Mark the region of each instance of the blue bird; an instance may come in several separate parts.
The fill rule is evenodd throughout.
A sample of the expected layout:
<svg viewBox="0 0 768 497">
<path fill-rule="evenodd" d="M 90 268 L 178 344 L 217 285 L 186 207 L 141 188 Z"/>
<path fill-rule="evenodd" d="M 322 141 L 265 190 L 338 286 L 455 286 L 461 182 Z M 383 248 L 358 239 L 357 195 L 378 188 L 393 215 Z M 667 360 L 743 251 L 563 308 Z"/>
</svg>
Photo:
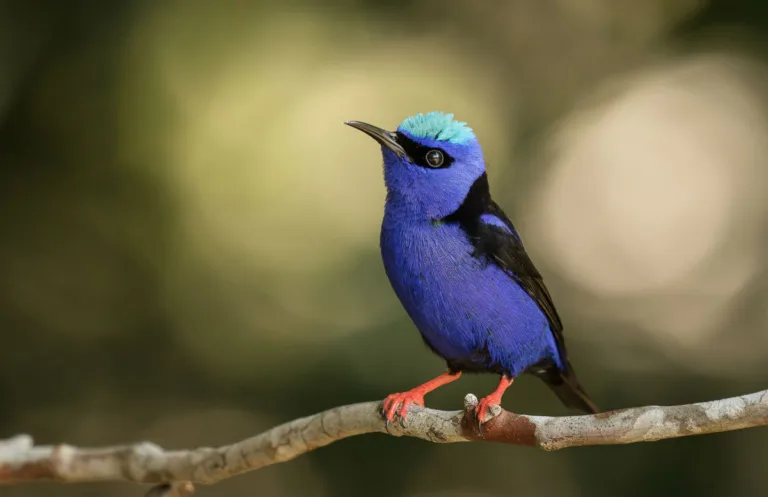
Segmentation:
<svg viewBox="0 0 768 497">
<path fill-rule="evenodd" d="M 500 383 L 494 392 L 479 401 L 474 414 L 481 427 L 491 406 L 500 404 L 505 391 L 520 374 L 530 373 L 545 381 L 566 406 L 590 413 L 599 412 L 598 408 L 579 384 L 566 352 L 562 324 L 542 277 L 525 251 L 520 235 L 504 212 L 491 198 L 482 149 L 472 129 L 449 114 L 430 112 L 406 118 L 394 133 L 357 120 L 344 123 L 369 135 L 381 145 L 387 194 L 380 236 L 380 246 L 386 274 L 398 298 L 431 350 L 446 361 L 448 371 L 434 379 L 407 392 L 390 394 L 384 401 L 382 412 L 388 423 L 399 416 L 402 423 L 411 405 L 424 406 L 424 395 L 459 378 L 463 372 L 486 372 L 501 375 Z"/>
</svg>

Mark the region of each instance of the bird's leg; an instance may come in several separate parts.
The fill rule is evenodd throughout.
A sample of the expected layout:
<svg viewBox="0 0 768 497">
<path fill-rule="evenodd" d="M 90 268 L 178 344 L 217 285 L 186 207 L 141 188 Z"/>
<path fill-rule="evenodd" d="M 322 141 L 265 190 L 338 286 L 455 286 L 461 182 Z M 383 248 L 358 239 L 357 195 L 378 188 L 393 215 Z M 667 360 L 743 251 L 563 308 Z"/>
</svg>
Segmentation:
<svg viewBox="0 0 768 497">
<path fill-rule="evenodd" d="M 440 387 L 460 379 L 462 373 L 460 371 L 455 373 L 447 372 L 429 381 L 406 392 L 400 393 L 394 393 L 388 396 L 384 401 L 382 409 L 382 413 L 388 423 L 393 421 L 396 415 L 400 415 L 401 421 L 405 419 L 409 407 L 413 404 L 424 407 L 424 395 Z"/>
<path fill-rule="evenodd" d="M 478 422 L 478 426 L 481 432 L 481 426 L 485 419 L 486 415 L 491 407 L 494 405 L 500 405 L 504 392 L 510 387 L 514 381 L 514 378 L 503 375 L 497 387 L 494 392 L 480 400 L 475 408 L 475 414 Z"/>
</svg>

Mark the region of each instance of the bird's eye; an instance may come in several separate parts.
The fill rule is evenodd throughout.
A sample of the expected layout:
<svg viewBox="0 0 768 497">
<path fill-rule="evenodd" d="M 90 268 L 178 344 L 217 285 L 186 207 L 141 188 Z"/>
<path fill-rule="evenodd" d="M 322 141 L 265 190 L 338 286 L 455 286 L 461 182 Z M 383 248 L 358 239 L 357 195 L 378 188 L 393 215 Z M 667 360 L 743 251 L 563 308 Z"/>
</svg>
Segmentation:
<svg viewBox="0 0 768 497">
<path fill-rule="evenodd" d="M 439 150 L 430 150 L 426 155 L 426 161 L 429 166 L 435 168 L 440 167 L 444 161 L 444 157 L 443 153 Z"/>
</svg>

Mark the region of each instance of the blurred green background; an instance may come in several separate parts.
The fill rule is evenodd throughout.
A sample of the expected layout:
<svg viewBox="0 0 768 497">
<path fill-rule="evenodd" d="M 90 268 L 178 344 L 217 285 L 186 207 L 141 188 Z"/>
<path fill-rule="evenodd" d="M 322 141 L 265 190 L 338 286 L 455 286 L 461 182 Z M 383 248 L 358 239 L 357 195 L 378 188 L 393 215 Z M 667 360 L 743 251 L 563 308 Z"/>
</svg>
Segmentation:
<svg viewBox="0 0 768 497">
<path fill-rule="evenodd" d="M 378 233 L 384 197 L 379 151 L 372 141 L 341 123 L 354 118 L 393 129 L 407 115 L 434 110 L 450 111 L 473 127 L 485 149 L 493 193 L 515 221 L 561 312 L 573 361 L 586 388 L 603 408 L 694 402 L 768 388 L 768 257 L 768 110 L 766 42 L 768 7 L 761 1 L 605 0 L 260 2 L 244 0 L 197 1 L 1 1 L 0 7 L 0 437 L 30 432 L 38 443 L 101 445 L 148 439 L 170 448 L 227 444 L 282 422 L 341 404 L 372 400 L 407 389 L 443 371 L 444 364 L 427 350 L 388 286 L 378 254 Z M 604 497 L 767 495 L 768 430 L 755 430 L 630 446 L 570 449 L 556 454 L 489 444 L 434 445 L 417 440 L 371 435 L 347 440 L 288 462 L 197 490 L 207 496 Z M 0 488 L 5 497 L 135 496 L 143 491 L 132 484 L 34 485 Z M 525 377 L 505 397 L 505 408 L 521 412 L 558 415 L 567 413 L 544 385 Z M 469 376 L 427 397 L 433 408 L 459 409 L 466 391 L 482 395 L 495 387 L 495 376 Z"/>
</svg>

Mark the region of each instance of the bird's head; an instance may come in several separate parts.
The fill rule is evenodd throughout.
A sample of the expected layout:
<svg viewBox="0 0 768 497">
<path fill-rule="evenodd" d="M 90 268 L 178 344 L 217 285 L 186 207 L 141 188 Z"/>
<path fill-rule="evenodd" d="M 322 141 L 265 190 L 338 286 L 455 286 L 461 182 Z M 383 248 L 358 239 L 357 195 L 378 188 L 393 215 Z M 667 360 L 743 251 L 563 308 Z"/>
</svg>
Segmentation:
<svg viewBox="0 0 768 497">
<path fill-rule="evenodd" d="M 477 178 L 486 171 L 482 151 L 472 130 L 465 123 L 454 120 L 453 115 L 440 112 L 430 112 L 406 118 L 394 132 L 354 120 L 345 123 L 367 134 L 381 144 L 384 166 L 384 177 L 388 193 L 387 203 L 409 211 L 413 214 L 435 219 L 449 215 L 459 207 Z"/>
</svg>

